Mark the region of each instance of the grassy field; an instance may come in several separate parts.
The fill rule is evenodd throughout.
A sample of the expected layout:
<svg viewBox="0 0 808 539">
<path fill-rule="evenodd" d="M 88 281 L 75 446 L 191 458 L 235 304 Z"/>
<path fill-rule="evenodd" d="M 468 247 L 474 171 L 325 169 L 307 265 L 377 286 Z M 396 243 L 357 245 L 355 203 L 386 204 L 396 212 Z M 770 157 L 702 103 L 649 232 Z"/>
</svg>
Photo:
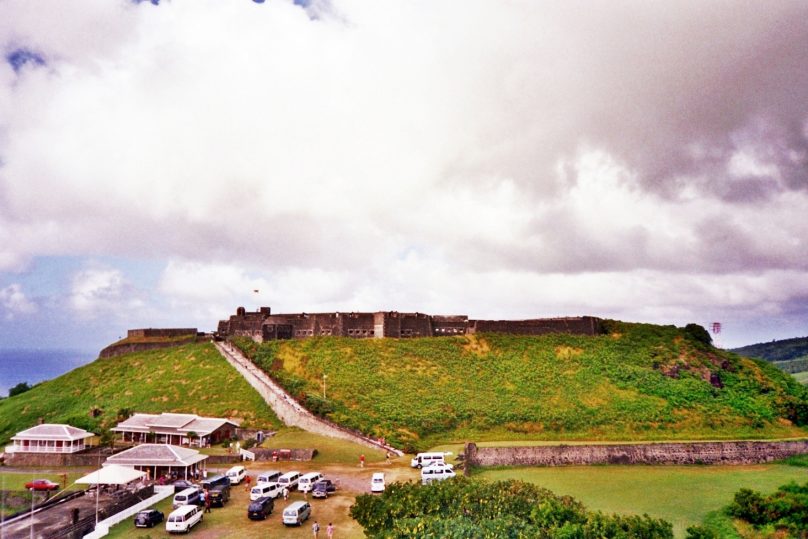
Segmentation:
<svg viewBox="0 0 808 539">
<path fill-rule="evenodd" d="M 793 376 L 797 381 L 803 384 L 808 384 L 808 371 L 803 372 L 795 373 L 794 372 Z"/>
<path fill-rule="evenodd" d="M 785 465 L 756 465 L 752 466 L 599 466 L 494 468 L 476 472 L 479 476 L 492 481 L 513 478 L 535 483 L 556 493 L 570 495 L 583 502 L 588 508 L 609 513 L 640 514 L 645 513 L 673 522 L 676 537 L 683 537 L 686 527 L 701 523 L 709 513 L 719 510 L 731 502 L 735 493 L 743 487 L 769 492 L 790 481 L 805 482 L 808 478 L 808 469 Z"/>
<path fill-rule="evenodd" d="M 558 440 L 583 440 L 738 439 L 805 436 L 806 430 L 792 424 L 808 401 L 808 391 L 795 380 L 766 362 L 755 361 L 706 346 L 675 327 L 610 322 L 610 334 L 594 337 L 563 335 L 529 336 L 483 335 L 421 339 L 372 339 L 320 338 L 262 343 L 238 342 L 248 355 L 311 409 L 340 423 L 414 450 L 453 440 L 539 439 Z M 323 399 L 323 375 L 327 375 L 327 399 Z"/>
<path fill-rule="evenodd" d="M 119 411 L 123 409 L 142 413 L 182 412 L 219 417 L 233 417 L 241 420 L 243 425 L 276 428 L 281 424 L 264 400 L 247 383 L 220 355 L 210 343 L 199 343 L 99 360 L 83 366 L 55 379 L 45 382 L 22 394 L 0 401 L 0 443 L 6 443 L 16 433 L 37 424 L 39 419 L 52 423 L 67 423 L 96 433 L 117 423 Z"/>
</svg>

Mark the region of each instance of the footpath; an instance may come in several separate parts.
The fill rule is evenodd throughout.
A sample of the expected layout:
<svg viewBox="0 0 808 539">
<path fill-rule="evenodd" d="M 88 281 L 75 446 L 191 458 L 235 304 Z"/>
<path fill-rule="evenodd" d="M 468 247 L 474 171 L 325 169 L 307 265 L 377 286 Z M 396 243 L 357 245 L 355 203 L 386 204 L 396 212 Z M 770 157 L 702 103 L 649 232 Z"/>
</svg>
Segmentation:
<svg viewBox="0 0 808 539">
<path fill-rule="evenodd" d="M 221 354 L 246 380 L 264 399 L 283 423 L 289 426 L 294 426 L 316 434 L 350 441 L 364 446 L 389 452 L 398 456 L 402 456 L 403 452 L 378 440 L 340 426 L 316 416 L 301 405 L 263 371 L 256 366 L 235 347 L 229 343 L 216 341 L 214 344 Z"/>
</svg>

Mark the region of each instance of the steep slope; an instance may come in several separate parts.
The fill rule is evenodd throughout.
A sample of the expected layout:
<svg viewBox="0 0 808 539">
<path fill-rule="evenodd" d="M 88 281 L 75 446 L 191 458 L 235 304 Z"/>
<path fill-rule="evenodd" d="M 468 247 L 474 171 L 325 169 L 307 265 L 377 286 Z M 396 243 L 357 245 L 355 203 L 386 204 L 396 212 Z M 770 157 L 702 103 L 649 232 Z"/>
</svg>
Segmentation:
<svg viewBox="0 0 808 539">
<path fill-rule="evenodd" d="M 562 335 L 526 336 L 491 335 L 417 339 L 358 340 L 341 338 L 318 338 L 257 344 L 245 340 L 238 342 L 244 352 L 312 410 L 340 424 L 388 439 L 401 447 L 420 448 L 448 440 L 477 439 L 589 439 L 618 440 L 754 438 L 804 436 L 807 431 L 800 426 L 808 420 L 808 397 L 805 389 L 792 378 L 768 364 L 715 349 L 701 341 L 698 334 L 673 327 L 606 322 L 607 334 L 596 337 Z"/>
<path fill-rule="evenodd" d="M 152 413 L 167 412 L 186 412 L 217 417 L 232 417 L 241 419 L 244 426 L 279 427 L 280 422 L 263 400 L 221 356 L 210 343 L 198 343 L 172 348 L 135 353 L 107 359 L 100 359 L 57 378 L 38 385 L 23 394 L 0 401 L 0 443 L 6 443 L 17 432 L 36 424 L 40 418 L 46 422 L 70 424 L 98 433 L 115 425 L 120 411 Z"/>
</svg>

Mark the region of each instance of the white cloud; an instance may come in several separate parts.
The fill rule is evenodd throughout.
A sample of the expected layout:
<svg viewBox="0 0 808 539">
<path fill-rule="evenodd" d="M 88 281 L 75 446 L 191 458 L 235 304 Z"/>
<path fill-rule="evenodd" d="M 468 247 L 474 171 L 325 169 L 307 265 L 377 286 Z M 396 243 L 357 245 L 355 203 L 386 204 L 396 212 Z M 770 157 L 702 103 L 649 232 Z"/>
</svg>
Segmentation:
<svg viewBox="0 0 808 539">
<path fill-rule="evenodd" d="M 75 274 L 72 279 L 69 303 L 72 309 L 81 316 L 87 318 L 94 318 L 111 315 L 126 318 L 133 318 L 133 311 L 142 308 L 144 304 L 137 292 L 119 269 L 100 267 L 90 267 Z"/>
<path fill-rule="evenodd" d="M 16 73 L 5 63 L 0 73 L 0 271 L 23 271 L 32 257 L 55 255 L 147 257 L 168 261 L 158 288 L 176 310 L 201 320 L 229 313 L 236 304 L 267 303 L 286 310 L 384 308 L 463 311 L 479 316 L 618 311 L 623 302 L 659 297 L 638 311 L 650 317 L 697 314 L 688 302 L 709 296 L 723 308 L 784 309 L 804 293 L 799 281 L 775 276 L 807 272 L 808 139 L 808 59 L 801 45 L 808 40 L 808 5 L 794 0 L 764 5 L 686 0 L 667 6 L 629 2 L 579 4 L 481 1 L 454 3 L 337 0 L 317 7 L 317 18 L 289 2 L 174 0 L 157 6 L 122 1 L 7 0 L 0 5 L 0 49 L 26 46 L 48 62 Z M 110 310 L 121 302 L 156 309 L 156 301 L 134 292 L 120 271 L 95 267 L 76 277 L 69 302 L 80 313 Z M 682 293 L 706 281 L 735 283 L 722 294 Z"/>
<path fill-rule="evenodd" d="M 32 301 L 28 299 L 22 289 L 21 285 L 14 283 L 0 289 L 0 305 L 5 313 L 6 320 L 11 320 L 20 315 L 26 315 L 35 313 L 38 309 L 36 304 Z"/>
</svg>

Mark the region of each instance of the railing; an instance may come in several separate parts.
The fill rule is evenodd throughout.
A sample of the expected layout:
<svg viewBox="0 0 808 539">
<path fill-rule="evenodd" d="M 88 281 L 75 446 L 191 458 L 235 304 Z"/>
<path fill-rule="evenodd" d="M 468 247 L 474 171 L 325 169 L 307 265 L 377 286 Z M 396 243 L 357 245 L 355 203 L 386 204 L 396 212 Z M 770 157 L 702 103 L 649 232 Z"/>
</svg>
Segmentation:
<svg viewBox="0 0 808 539">
<path fill-rule="evenodd" d="M 64 446 L 60 447 L 52 446 L 24 446 L 10 445 L 5 447 L 4 451 L 7 453 L 73 453 L 81 451 L 85 449 L 85 447 L 75 446 L 77 447 Z"/>
</svg>

